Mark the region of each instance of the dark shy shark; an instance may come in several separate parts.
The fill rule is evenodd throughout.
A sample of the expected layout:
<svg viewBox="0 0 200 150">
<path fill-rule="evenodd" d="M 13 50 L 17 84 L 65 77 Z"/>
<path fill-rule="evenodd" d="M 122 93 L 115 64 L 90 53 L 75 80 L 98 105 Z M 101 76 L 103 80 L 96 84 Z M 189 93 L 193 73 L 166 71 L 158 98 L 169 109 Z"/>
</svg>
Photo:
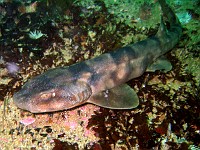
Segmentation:
<svg viewBox="0 0 200 150">
<path fill-rule="evenodd" d="M 92 103 L 104 107 L 114 109 L 131 109 L 137 107 L 139 104 L 139 99 L 135 91 L 125 83 L 131 79 L 141 76 L 148 68 L 152 64 L 161 56 L 173 48 L 178 42 L 181 36 L 182 32 L 181 24 L 172 10 L 164 0 L 158 0 L 161 6 L 163 13 L 163 18 L 169 22 L 169 28 L 167 29 L 162 18 L 159 29 L 156 35 L 148 38 L 148 39 L 135 43 L 108 53 L 103 54 L 95 58 L 91 59 L 68 66 L 51 69 L 42 74 L 35 77 L 27 82 L 20 91 L 14 94 L 14 102 L 19 108 L 27 110 L 33 113 L 50 112 L 64 110 L 86 103 Z"/>
</svg>

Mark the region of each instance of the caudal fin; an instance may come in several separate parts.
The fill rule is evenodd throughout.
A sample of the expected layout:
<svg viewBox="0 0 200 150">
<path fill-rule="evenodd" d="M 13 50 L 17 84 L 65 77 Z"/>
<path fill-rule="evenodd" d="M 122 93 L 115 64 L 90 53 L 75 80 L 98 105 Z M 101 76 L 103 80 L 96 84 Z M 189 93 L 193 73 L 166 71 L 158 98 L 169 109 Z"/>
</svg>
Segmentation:
<svg viewBox="0 0 200 150">
<path fill-rule="evenodd" d="M 174 12 L 171 8 L 166 2 L 165 0 L 158 0 L 158 1 L 160 4 L 162 9 L 163 15 L 166 18 L 170 25 L 170 28 L 167 30 L 174 33 L 175 34 L 176 34 L 174 38 L 174 40 L 179 40 L 182 34 L 182 27 L 180 22 L 178 18 Z"/>
<path fill-rule="evenodd" d="M 167 18 L 168 22 L 169 22 L 171 27 L 173 28 L 174 27 L 178 27 L 179 29 L 180 35 L 182 31 L 182 29 L 181 24 L 179 20 L 172 9 L 171 8 L 166 2 L 165 0 L 158 0 L 158 1 L 160 4 L 162 9 L 163 15 L 163 16 Z"/>
</svg>

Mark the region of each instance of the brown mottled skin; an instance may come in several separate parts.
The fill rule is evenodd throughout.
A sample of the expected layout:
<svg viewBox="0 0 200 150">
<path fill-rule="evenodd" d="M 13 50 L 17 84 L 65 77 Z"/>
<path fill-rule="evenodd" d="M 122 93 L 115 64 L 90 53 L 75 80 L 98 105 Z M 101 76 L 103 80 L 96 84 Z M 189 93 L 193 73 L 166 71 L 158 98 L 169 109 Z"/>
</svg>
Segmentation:
<svg viewBox="0 0 200 150">
<path fill-rule="evenodd" d="M 18 107 L 35 113 L 44 112 L 49 112 L 68 109 L 87 102 L 93 102 L 92 98 L 95 95 L 97 95 L 103 91 L 108 90 L 123 84 L 131 79 L 141 76 L 146 70 L 148 66 L 154 62 L 158 57 L 164 54 L 173 48 L 178 42 L 180 38 L 182 31 L 181 26 L 174 13 L 171 9 L 165 2 L 165 0 L 159 0 L 164 15 L 170 23 L 170 27 L 167 31 L 162 21 L 158 33 L 154 36 L 150 37 L 147 39 L 134 44 L 129 45 L 125 47 L 118 49 L 113 52 L 103 54 L 95 58 L 88 60 L 69 66 L 51 69 L 42 74 L 37 76 L 26 83 L 21 90 L 14 95 L 14 102 Z M 136 107 L 138 103 L 131 107 L 130 108 Z"/>
</svg>

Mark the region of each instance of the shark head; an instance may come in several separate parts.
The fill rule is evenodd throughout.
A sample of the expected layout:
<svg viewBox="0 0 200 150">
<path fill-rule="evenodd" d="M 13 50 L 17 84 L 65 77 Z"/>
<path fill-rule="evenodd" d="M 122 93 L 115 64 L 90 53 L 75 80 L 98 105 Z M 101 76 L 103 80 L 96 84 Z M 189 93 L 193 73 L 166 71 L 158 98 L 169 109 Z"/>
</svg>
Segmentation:
<svg viewBox="0 0 200 150">
<path fill-rule="evenodd" d="M 78 82 L 58 83 L 54 83 L 46 77 L 44 76 L 39 76 L 35 78 L 34 78 L 27 82 L 19 92 L 15 93 L 13 97 L 15 105 L 22 109 L 27 110 L 33 113 L 50 112 L 68 109 L 82 104 L 87 101 L 91 94 L 92 93 L 90 87 L 86 84 L 82 82 Z"/>
</svg>

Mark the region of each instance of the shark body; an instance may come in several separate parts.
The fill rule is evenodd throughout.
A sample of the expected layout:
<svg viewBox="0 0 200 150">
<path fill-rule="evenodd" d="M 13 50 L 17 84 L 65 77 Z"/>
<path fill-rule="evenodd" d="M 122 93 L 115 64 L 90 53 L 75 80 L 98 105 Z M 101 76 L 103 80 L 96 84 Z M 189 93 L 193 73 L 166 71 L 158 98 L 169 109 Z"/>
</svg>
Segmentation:
<svg viewBox="0 0 200 150">
<path fill-rule="evenodd" d="M 140 76 L 147 70 L 148 66 L 161 56 L 173 48 L 178 42 L 181 36 L 182 29 L 179 21 L 170 7 L 166 4 L 165 0 L 159 0 L 164 16 L 165 16 L 170 24 L 170 28 L 167 30 L 162 18 L 160 27 L 156 35 L 148 38 L 147 39 L 116 50 L 112 52 L 103 54 L 95 58 L 74 64 L 70 66 L 62 67 L 51 69 L 42 74 L 35 77 L 27 82 L 20 91 L 14 94 L 14 102 L 19 108 L 27 110 L 34 113 L 49 112 L 64 110 L 80 105 L 87 102 L 96 104 L 103 107 L 117 109 L 129 109 L 137 107 L 139 104 L 139 100 L 134 90 L 124 83 L 132 79 Z"/>
</svg>

